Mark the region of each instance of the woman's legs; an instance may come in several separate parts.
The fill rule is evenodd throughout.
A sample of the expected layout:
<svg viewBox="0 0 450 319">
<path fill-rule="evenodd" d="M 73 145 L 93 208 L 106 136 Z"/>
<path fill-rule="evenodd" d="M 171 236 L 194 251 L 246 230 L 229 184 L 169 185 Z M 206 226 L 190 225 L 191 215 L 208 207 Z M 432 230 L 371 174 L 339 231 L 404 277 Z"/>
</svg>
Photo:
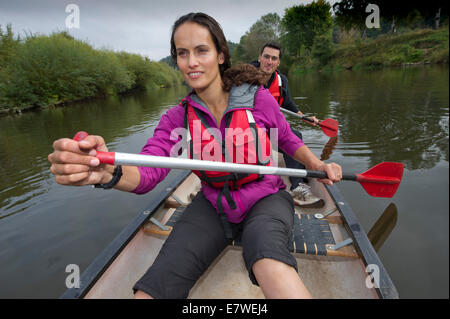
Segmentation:
<svg viewBox="0 0 450 319">
<path fill-rule="evenodd" d="M 199 278 L 214 260 L 223 250 L 228 243 L 225 237 L 222 223 L 215 209 L 200 191 L 191 204 L 187 207 L 165 242 L 153 264 L 146 273 L 136 284 L 133 289 L 136 293 L 135 298 L 145 297 L 164 298 L 187 298 L 190 290 Z"/>
<path fill-rule="evenodd" d="M 259 286 L 262 290 L 265 297 L 269 299 L 288 299 L 292 298 L 299 299 L 307 299 L 312 297 L 300 278 L 295 268 L 277 260 L 268 258 L 264 258 L 259 260 L 253 265 L 252 269 Z"/>
<path fill-rule="evenodd" d="M 243 254 L 251 281 L 260 286 L 266 298 L 311 298 L 310 294 L 302 282 L 297 272 L 297 262 L 289 250 L 289 242 L 292 235 L 294 207 L 292 198 L 285 190 L 282 190 L 272 195 L 265 197 L 255 204 L 244 221 L 243 234 L 242 233 Z"/>
<path fill-rule="evenodd" d="M 215 211 L 205 211 L 205 207 L 212 207 L 203 195 L 199 195 L 186 210 L 169 237 L 151 268 L 135 286 L 135 298 L 186 298 L 191 288 L 211 263 L 226 246 L 227 242 L 220 219 Z M 252 208 L 244 221 L 242 239 L 244 249 L 243 253 L 251 281 L 255 284 L 259 284 L 266 298 L 311 298 L 308 291 L 297 274 L 296 261 L 288 249 L 289 240 L 292 236 L 293 214 L 293 204 L 291 196 L 284 190 L 277 193 L 263 198 Z"/>
<path fill-rule="evenodd" d="M 134 295 L 134 299 L 155 299 L 152 296 L 140 290 L 138 290 Z"/>
</svg>

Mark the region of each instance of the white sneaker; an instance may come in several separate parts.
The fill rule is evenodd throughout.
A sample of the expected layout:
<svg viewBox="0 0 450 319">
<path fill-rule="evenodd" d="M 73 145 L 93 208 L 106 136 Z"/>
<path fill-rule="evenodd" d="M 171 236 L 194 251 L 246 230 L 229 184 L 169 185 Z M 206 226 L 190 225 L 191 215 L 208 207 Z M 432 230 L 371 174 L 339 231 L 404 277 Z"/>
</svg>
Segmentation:
<svg viewBox="0 0 450 319">
<path fill-rule="evenodd" d="M 295 189 L 291 191 L 291 194 L 294 200 L 295 204 L 301 207 L 319 208 L 324 206 L 324 200 L 312 194 L 311 187 L 306 184 L 302 183 L 300 183 Z"/>
</svg>

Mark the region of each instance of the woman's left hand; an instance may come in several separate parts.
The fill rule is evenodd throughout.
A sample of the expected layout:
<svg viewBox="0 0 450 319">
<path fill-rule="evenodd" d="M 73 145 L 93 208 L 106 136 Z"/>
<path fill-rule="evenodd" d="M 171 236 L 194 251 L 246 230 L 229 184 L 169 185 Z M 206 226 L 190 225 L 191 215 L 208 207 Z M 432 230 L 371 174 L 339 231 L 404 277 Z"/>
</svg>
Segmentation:
<svg viewBox="0 0 450 319">
<path fill-rule="evenodd" d="M 316 170 L 318 170 L 323 171 L 327 173 L 328 179 L 318 179 L 318 181 L 326 184 L 331 186 L 333 183 L 338 182 L 342 179 L 342 169 L 340 165 L 335 163 L 324 163 L 324 161 L 321 165 L 316 168 Z"/>
</svg>

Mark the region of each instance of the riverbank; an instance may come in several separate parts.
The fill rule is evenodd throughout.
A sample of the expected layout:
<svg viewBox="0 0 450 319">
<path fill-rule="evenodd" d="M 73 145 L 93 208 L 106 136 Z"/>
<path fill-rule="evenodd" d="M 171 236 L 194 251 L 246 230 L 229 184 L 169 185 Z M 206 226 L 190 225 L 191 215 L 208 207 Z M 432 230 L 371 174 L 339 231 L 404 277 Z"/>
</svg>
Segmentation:
<svg viewBox="0 0 450 319">
<path fill-rule="evenodd" d="M 374 39 L 368 39 L 365 41 L 357 41 L 353 44 L 349 45 L 338 45 L 334 47 L 326 64 L 318 65 L 315 60 L 306 56 L 291 65 L 288 72 L 293 75 L 301 73 L 320 70 L 325 71 L 331 71 L 365 69 L 373 69 L 385 67 L 392 67 L 412 65 L 429 64 L 449 63 L 449 34 L 448 25 L 438 30 L 428 29 L 416 30 L 394 35 L 390 34 L 382 35 Z"/>
<path fill-rule="evenodd" d="M 122 94 L 138 89 L 149 90 L 178 86 L 182 85 L 182 77 L 180 73 L 164 62 L 156 62 L 137 54 L 95 49 L 86 42 L 75 39 L 66 32 L 60 32 L 49 35 L 31 35 L 23 40 L 14 37 L 10 26 L 7 26 L 6 32 L 0 32 L 0 114 L 20 113 L 24 111 L 55 106 L 97 97 Z"/>
</svg>

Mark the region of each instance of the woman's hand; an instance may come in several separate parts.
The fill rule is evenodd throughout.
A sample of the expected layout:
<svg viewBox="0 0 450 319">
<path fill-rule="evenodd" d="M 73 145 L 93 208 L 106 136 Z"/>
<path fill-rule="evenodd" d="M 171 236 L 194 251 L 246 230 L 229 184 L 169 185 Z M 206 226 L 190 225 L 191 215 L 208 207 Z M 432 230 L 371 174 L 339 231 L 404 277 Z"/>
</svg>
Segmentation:
<svg viewBox="0 0 450 319">
<path fill-rule="evenodd" d="M 323 171 L 327 173 L 328 179 L 318 179 L 318 181 L 326 184 L 331 186 L 333 183 L 338 182 L 342 179 L 342 169 L 340 165 L 335 163 L 329 163 L 329 164 L 322 162 L 323 163 L 313 169 L 316 170 Z"/>
<path fill-rule="evenodd" d="M 102 137 L 90 135 L 81 141 L 76 141 L 72 139 L 64 138 L 56 140 L 53 144 L 54 151 L 47 157 L 51 164 L 50 171 L 55 175 L 55 179 L 57 183 L 64 185 L 80 186 L 101 183 L 108 183 L 112 178 L 114 167 L 110 165 L 100 164 L 99 160 L 95 157 L 98 151 L 102 151 L 107 152 L 108 150 Z"/>
<path fill-rule="evenodd" d="M 305 144 L 296 150 L 294 157 L 297 161 L 304 164 L 307 169 L 318 171 L 323 171 L 327 173 L 328 179 L 318 179 L 318 181 L 332 186 L 334 182 L 339 182 L 342 177 L 342 170 L 341 166 L 335 163 L 331 163 L 329 164 L 322 161 L 314 155 L 314 154 Z"/>
</svg>

